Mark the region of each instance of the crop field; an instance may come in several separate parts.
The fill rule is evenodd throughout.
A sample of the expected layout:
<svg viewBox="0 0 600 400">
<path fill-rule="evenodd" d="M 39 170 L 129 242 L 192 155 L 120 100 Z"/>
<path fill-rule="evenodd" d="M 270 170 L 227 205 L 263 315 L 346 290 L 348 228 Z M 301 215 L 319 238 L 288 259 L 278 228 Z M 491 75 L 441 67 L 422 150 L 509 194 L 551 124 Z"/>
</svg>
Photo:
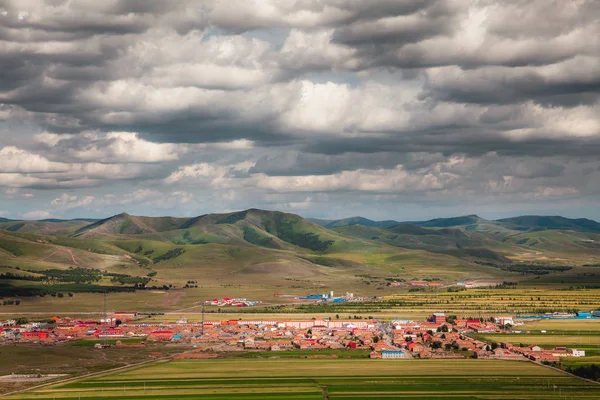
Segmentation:
<svg viewBox="0 0 600 400">
<path fill-rule="evenodd" d="M 600 289 L 580 289 L 576 290 L 507 288 L 491 289 L 482 288 L 465 290 L 460 292 L 434 291 L 401 292 L 390 296 L 386 296 L 380 301 L 364 303 L 310 304 L 294 307 L 287 307 L 289 312 L 330 313 L 344 315 L 364 314 L 375 315 L 382 313 L 389 315 L 405 313 L 407 311 L 414 313 L 420 312 L 429 314 L 433 311 L 444 312 L 462 317 L 495 315 L 502 314 L 539 314 L 547 312 L 564 311 L 589 311 L 600 308 Z M 282 312 L 285 308 L 271 309 L 275 312 Z"/>
<path fill-rule="evenodd" d="M 549 333 L 573 332 L 577 334 L 580 333 L 595 333 L 600 334 L 600 319 L 563 320 L 559 319 L 544 319 L 542 320 L 538 320 L 526 323 L 522 328 L 534 333 L 539 333 L 543 330 L 545 330 Z"/>
<path fill-rule="evenodd" d="M 587 351 L 585 356 L 591 356 L 600 355 L 600 330 L 595 333 L 581 334 L 572 333 L 553 334 L 549 333 L 545 334 L 487 334 L 475 335 L 485 340 L 498 343 L 507 342 L 519 346 L 522 344 L 526 346 L 533 345 L 537 345 L 546 349 L 553 349 L 554 347 L 565 346 L 569 348 L 573 348 Z"/>
<path fill-rule="evenodd" d="M 60 345 L 51 346 L 35 344 L 0 346 L 0 375 L 17 374 L 46 374 L 50 373 L 57 374 L 65 374 L 76 376 L 129 365 L 179 353 L 183 351 L 181 347 L 171 345 L 167 346 L 160 344 L 148 344 L 143 347 L 128 348 L 126 347 L 105 349 L 101 351 L 94 349 L 93 345 L 95 341 L 78 341 Z M 2 382 L 0 386 L 0 394 L 28 385 L 16 383 Z"/>
<path fill-rule="evenodd" d="M 158 363 L 144 367 L 51 386 L 7 397 L 7 399 L 97 399 L 104 398 L 137 399 L 288 399 L 298 400 L 387 399 L 401 398 L 414 399 L 546 399 L 560 395 L 570 399 L 600 399 L 600 386 L 573 377 L 554 370 L 526 362 L 470 360 L 424 360 L 416 361 L 388 360 L 259 360 L 225 359 L 221 360 L 186 360 Z"/>
</svg>

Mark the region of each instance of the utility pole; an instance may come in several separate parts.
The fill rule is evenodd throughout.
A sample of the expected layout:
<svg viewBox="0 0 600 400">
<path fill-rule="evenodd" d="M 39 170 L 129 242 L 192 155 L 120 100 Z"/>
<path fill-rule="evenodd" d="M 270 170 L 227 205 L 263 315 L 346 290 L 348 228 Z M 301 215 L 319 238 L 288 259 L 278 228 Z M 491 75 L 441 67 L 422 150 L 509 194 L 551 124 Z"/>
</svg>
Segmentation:
<svg viewBox="0 0 600 400">
<path fill-rule="evenodd" d="M 202 305 L 202 309 L 201 332 L 202 338 L 204 335 L 204 319 L 205 307 L 205 303 L 203 300 Z"/>
<path fill-rule="evenodd" d="M 103 344 L 105 345 L 107 344 L 106 339 L 107 319 L 107 298 L 108 292 L 104 292 L 104 301 L 103 320 L 104 320 L 103 325 Z"/>
</svg>

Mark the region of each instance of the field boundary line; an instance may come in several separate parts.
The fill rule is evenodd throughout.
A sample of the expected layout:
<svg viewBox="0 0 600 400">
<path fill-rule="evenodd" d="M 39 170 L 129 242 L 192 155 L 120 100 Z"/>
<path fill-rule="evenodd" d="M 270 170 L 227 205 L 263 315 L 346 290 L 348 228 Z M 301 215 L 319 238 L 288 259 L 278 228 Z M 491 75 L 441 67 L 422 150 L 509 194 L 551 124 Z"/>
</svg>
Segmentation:
<svg viewBox="0 0 600 400">
<path fill-rule="evenodd" d="M 100 376 L 104 374 L 108 374 L 117 371 L 127 369 L 134 369 L 143 366 L 147 364 L 165 362 L 169 361 L 174 357 L 172 356 L 165 357 L 149 360 L 134 364 L 118 367 L 112 369 L 96 372 L 90 373 L 75 377 L 69 377 L 61 380 L 53 381 L 38 385 L 2 394 L 0 394 L 0 397 L 4 397 L 46 387 L 59 384 L 63 384 L 78 380 L 95 376 Z"/>
</svg>

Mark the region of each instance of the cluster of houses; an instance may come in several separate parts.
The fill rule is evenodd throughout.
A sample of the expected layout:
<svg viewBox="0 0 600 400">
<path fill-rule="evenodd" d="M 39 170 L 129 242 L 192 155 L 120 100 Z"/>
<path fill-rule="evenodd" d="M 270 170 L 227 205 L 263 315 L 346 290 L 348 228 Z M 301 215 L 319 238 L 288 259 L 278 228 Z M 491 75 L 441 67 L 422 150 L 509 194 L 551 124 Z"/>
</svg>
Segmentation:
<svg viewBox="0 0 600 400">
<path fill-rule="evenodd" d="M 367 301 L 372 299 L 360 297 L 355 297 L 353 293 L 349 292 L 342 296 L 335 296 L 333 290 L 328 293 L 318 294 L 310 294 L 303 296 L 296 296 L 296 300 L 306 300 L 318 302 L 340 303 L 347 302 L 362 302 Z"/>
<path fill-rule="evenodd" d="M 18 325 L 15 320 L 0 321 L 0 341 L 54 343 L 82 339 L 111 339 L 140 338 L 144 341 L 186 343 L 200 349 L 218 351 L 284 351 L 288 350 L 361 349 L 368 351 L 371 358 L 403 359 L 408 358 L 459 358 L 472 357 L 483 359 L 558 361 L 561 357 L 586 355 L 583 351 L 558 347 L 552 350 L 545 350 L 538 346 L 518 347 L 508 343 L 490 343 L 470 337 L 468 333 L 501 332 L 514 323 L 511 317 L 497 317 L 491 320 L 447 318 L 444 313 L 434 313 L 427 321 L 395 320 L 390 323 L 384 323 L 378 320 L 342 320 L 334 319 L 290 320 L 232 320 L 193 322 L 183 319 L 173 323 L 147 323 L 134 312 L 116 312 L 108 318 L 98 321 L 56 317 L 50 322 L 34 322 Z M 144 344 L 136 343 L 131 345 L 139 346 Z"/>
<path fill-rule="evenodd" d="M 393 281 L 388 284 L 388 286 L 393 287 L 418 287 L 416 288 L 423 287 L 434 287 L 434 288 L 443 286 L 441 282 L 437 281 L 414 280 L 407 283 L 399 281 Z"/>
<path fill-rule="evenodd" d="M 261 302 L 257 300 L 249 300 L 245 298 L 233 298 L 225 297 L 217 300 L 217 298 L 205 301 L 204 304 L 211 306 L 219 306 L 219 307 L 223 306 L 244 307 L 255 306 Z"/>
</svg>

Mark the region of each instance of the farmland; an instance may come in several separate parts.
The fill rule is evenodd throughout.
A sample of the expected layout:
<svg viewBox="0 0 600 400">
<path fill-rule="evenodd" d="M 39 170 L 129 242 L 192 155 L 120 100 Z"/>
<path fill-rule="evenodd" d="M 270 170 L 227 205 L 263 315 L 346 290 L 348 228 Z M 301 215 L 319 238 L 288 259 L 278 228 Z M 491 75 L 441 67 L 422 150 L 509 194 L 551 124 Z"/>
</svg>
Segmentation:
<svg viewBox="0 0 600 400">
<path fill-rule="evenodd" d="M 533 345 L 537 345 L 544 348 L 549 349 L 559 346 L 565 346 L 569 348 L 574 348 L 586 351 L 586 355 L 591 356 L 600 355 L 600 323 L 598 323 L 597 331 L 593 333 L 583 334 L 577 334 L 577 332 L 567 332 L 560 334 L 554 334 L 550 333 L 544 334 L 487 334 L 475 335 L 475 337 L 491 342 L 498 342 L 496 343 L 507 342 L 519 346 L 522 344 L 526 346 Z"/>
<path fill-rule="evenodd" d="M 527 362 L 459 360 L 401 361 L 373 360 L 230 360 L 186 360 L 161 363 L 135 369 L 47 387 L 30 392 L 6 397 L 10 399 L 96 399 L 108 397 L 124 399 L 212 399 L 288 399 L 301 400 L 329 398 L 333 400 L 350 399 L 390 399 L 399 397 L 415 399 L 440 398 L 465 399 L 547 399 L 558 393 L 572 399 L 589 399 L 600 398 L 600 386 Z"/>
</svg>

